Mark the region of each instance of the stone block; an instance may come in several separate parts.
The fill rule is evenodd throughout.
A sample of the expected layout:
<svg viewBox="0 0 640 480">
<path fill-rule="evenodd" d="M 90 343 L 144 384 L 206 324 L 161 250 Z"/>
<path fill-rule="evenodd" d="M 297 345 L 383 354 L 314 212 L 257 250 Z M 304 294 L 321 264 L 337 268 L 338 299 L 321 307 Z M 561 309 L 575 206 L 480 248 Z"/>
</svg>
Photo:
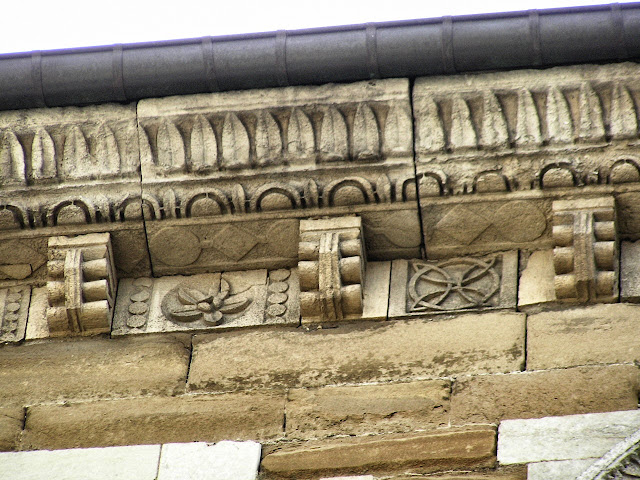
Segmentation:
<svg viewBox="0 0 640 480">
<path fill-rule="evenodd" d="M 9 451 L 14 450 L 17 448 L 19 437 L 23 428 L 25 413 L 24 408 L 17 406 L 6 406 L 4 407 L 0 407 L 0 451 Z"/>
<path fill-rule="evenodd" d="M 104 400 L 58 405 L 37 405 L 29 407 L 22 443 L 24 449 L 50 449 L 160 443 L 190 442 L 197 441 L 214 442 L 226 439 L 242 440 L 249 439 L 268 439 L 281 436 L 283 432 L 285 392 L 234 394 L 167 397 L 146 397 L 112 400 Z"/>
<path fill-rule="evenodd" d="M 362 319 L 381 320 L 386 319 L 388 315 L 390 285 L 391 275 L 391 262 L 368 262 L 365 277 L 363 308 Z"/>
<path fill-rule="evenodd" d="M 415 320 L 377 324 L 341 324 L 338 328 L 307 331 L 300 329 L 261 330 L 241 333 L 224 332 L 214 335 L 205 334 L 194 337 L 194 352 L 189 375 L 189 390 L 210 391 L 243 389 L 259 387 L 313 387 L 333 384 L 399 380 L 421 377 L 437 377 L 466 373 L 510 372 L 522 369 L 524 350 L 524 314 L 493 313 L 466 315 L 440 321 Z"/>
<path fill-rule="evenodd" d="M 50 337 L 50 332 L 46 314 L 48 306 L 48 295 L 46 286 L 44 287 L 36 287 L 32 289 L 31 299 L 29 307 L 25 336 L 26 340 L 31 340 Z"/>
<path fill-rule="evenodd" d="M 5 342 L 17 342 L 23 340 L 25 336 L 28 315 L 31 296 L 31 287 L 27 286 L 15 286 L 17 287 L 0 288 L 0 343 Z"/>
<path fill-rule="evenodd" d="M 549 249 L 532 252 L 528 257 L 525 268 L 521 272 L 518 290 L 518 308 L 529 310 L 534 305 L 556 301 L 554 282 L 555 273 L 553 261 L 553 251 Z"/>
<path fill-rule="evenodd" d="M 149 393 L 172 394 L 183 392 L 189 359 L 189 338 L 166 335 L 161 337 L 128 338 L 115 340 L 102 338 L 51 341 L 47 343 L 5 347 L 0 350 L 0 403 L 36 403 L 46 401 L 58 401 L 79 398 L 97 398 L 123 396 L 132 396 Z"/>
<path fill-rule="evenodd" d="M 640 303 L 640 266 L 639 262 L 640 256 L 640 241 L 634 242 L 621 242 L 620 249 L 621 249 L 620 268 L 620 301 L 625 302 Z"/>
<path fill-rule="evenodd" d="M 316 478 L 322 475 L 374 473 L 386 473 L 400 469 L 406 472 L 425 473 L 458 469 L 469 469 L 495 466 L 495 430 L 487 426 L 477 426 L 460 429 L 448 428 L 429 433 L 415 434 L 403 436 L 395 435 L 337 439 L 321 443 L 305 444 L 298 447 L 285 448 L 265 456 L 261 465 L 265 472 L 277 474 L 283 477 L 299 479 Z"/>
<path fill-rule="evenodd" d="M 195 275 L 186 277 L 176 276 L 153 278 L 123 279 L 120 284 L 112 332 L 113 336 L 142 333 L 223 329 L 271 324 L 299 325 L 299 285 L 296 271 L 287 269 L 269 270 L 259 270 Z"/>
<path fill-rule="evenodd" d="M 575 365 L 613 363 L 628 363 L 640 359 L 640 341 L 635 333 L 640 325 L 640 307 L 631 305 L 617 304 L 578 308 L 553 312 L 544 312 L 529 316 L 527 320 L 527 368 L 531 370 L 574 366 Z"/>
<path fill-rule="evenodd" d="M 405 432 L 448 424 L 450 382 L 446 380 L 434 380 L 405 383 L 335 387 L 326 387 L 318 389 L 291 389 L 288 394 L 286 432 L 287 436 L 297 438 L 321 437 L 340 434 L 350 435 L 372 433 Z"/>
<path fill-rule="evenodd" d="M 365 476 L 361 476 L 333 477 L 329 478 L 327 477 L 319 479 L 321 480 L 375 480 L 374 476 L 368 475 L 363 475 Z"/>
<path fill-rule="evenodd" d="M 457 472 L 453 472 L 446 474 L 429 475 L 425 477 L 417 477 L 414 475 L 398 475 L 391 477 L 394 480 L 430 480 L 434 479 L 441 480 L 527 480 L 527 475 L 526 466 L 513 466 L 499 467 L 481 471 L 471 472 L 467 471 Z"/>
<path fill-rule="evenodd" d="M 604 367 L 583 367 L 535 372 L 527 372 L 510 374 L 467 377 L 460 377 L 455 380 L 452 391 L 451 408 L 451 420 L 453 424 L 480 423 L 498 423 L 504 419 L 529 418 L 632 409 L 637 407 L 638 391 L 640 387 L 640 371 L 633 365 L 616 365 Z"/>
<path fill-rule="evenodd" d="M 13 480 L 49 480 L 53 479 L 76 480 L 134 479 L 139 480 L 155 480 L 157 475 L 160 456 L 160 445 L 140 445 L 119 447 L 47 451 L 15 452 L 0 453 L 0 470 L 5 478 Z"/>
<path fill-rule="evenodd" d="M 258 474 L 261 452 L 261 444 L 252 441 L 240 442 L 222 441 L 213 445 L 202 443 L 162 444 L 157 480 L 255 480 Z"/>
<path fill-rule="evenodd" d="M 418 260 L 393 260 L 389 313 L 389 317 L 423 316 L 431 314 L 456 313 L 470 310 L 501 309 L 515 309 L 517 289 L 518 255 L 517 251 L 513 251 L 486 257 L 463 257 L 438 261 Z"/>
<path fill-rule="evenodd" d="M 613 412 L 519 420 L 505 420 L 500 425 L 498 435 L 498 461 L 502 464 L 524 463 L 595 458 L 601 457 L 616 444 L 637 431 L 640 427 L 640 410 Z"/>
<path fill-rule="evenodd" d="M 404 202 L 381 205 L 375 210 L 364 210 L 360 213 L 363 224 L 364 236 L 368 261 L 378 261 L 401 258 L 422 258 L 422 237 L 418 215 L 418 206 L 414 199 L 417 198 L 415 180 L 409 178 L 404 182 L 403 187 L 405 191 Z"/>
<path fill-rule="evenodd" d="M 528 466 L 527 480 L 565 480 L 568 478 L 575 479 L 589 467 L 597 458 L 589 459 L 567 460 L 530 463 Z"/>
</svg>

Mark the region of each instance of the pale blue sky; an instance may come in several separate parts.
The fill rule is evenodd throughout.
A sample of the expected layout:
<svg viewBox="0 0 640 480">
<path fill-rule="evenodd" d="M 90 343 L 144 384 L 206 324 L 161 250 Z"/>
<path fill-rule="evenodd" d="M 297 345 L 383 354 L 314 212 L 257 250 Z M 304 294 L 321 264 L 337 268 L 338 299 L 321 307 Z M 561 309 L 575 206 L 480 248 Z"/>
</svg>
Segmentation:
<svg viewBox="0 0 640 480">
<path fill-rule="evenodd" d="M 365 0 L 269 0 L 255 1 L 243 0 L 173 1 L 101 0 L 24 0 L 20 2 L 6 2 L 2 7 L 3 22 L 0 31 L 0 53 L 162 40 L 266 31 L 409 19 L 492 12 L 547 8 L 576 5 L 592 5 L 606 3 L 601 1 L 573 0 L 487 0 L 481 1 L 389 0 L 385 1 Z"/>
</svg>

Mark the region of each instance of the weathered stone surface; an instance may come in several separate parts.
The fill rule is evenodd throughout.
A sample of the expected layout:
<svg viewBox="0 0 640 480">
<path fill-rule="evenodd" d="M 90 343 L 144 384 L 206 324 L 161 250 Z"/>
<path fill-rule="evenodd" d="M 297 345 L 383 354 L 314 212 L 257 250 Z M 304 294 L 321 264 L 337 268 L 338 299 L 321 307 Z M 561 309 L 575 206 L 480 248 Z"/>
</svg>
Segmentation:
<svg viewBox="0 0 640 480">
<path fill-rule="evenodd" d="M 339 477 L 334 477 L 328 478 L 326 477 L 319 480 L 375 480 L 373 476 L 369 475 L 365 475 L 363 476 L 353 476 L 343 477 L 345 476 Z"/>
<path fill-rule="evenodd" d="M 448 419 L 450 382 L 446 380 L 432 380 L 407 383 L 336 387 L 326 387 L 318 389 L 291 389 L 288 394 L 286 432 L 287 436 L 298 438 L 320 437 L 339 434 L 356 434 L 412 431 L 418 429 L 448 424 Z"/>
<path fill-rule="evenodd" d="M 527 480 L 558 480 L 575 479 L 593 463 L 598 459 L 593 458 L 591 459 L 567 460 L 529 463 L 528 468 Z"/>
<path fill-rule="evenodd" d="M 160 445 L 140 445 L 134 446 L 88 449 L 78 449 L 50 451 L 16 452 L 0 453 L 0 470 L 5 478 L 15 480 L 49 480 L 54 479 L 77 480 L 123 480 L 127 479 L 144 480 L 156 480 L 160 455 Z"/>
<path fill-rule="evenodd" d="M 596 198 L 553 201 L 554 224 L 553 228 L 554 250 L 554 265 L 556 274 L 554 279 L 556 296 L 559 300 L 574 303 L 608 303 L 617 301 L 619 294 L 618 282 L 619 274 L 618 244 L 615 205 L 614 197 L 610 195 Z"/>
<path fill-rule="evenodd" d="M 109 233 L 76 236 L 72 238 L 62 236 L 49 238 L 49 253 L 47 291 L 49 305 L 46 311 L 49 332 L 51 336 L 86 335 L 110 332 L 117 287 L 117 281 Z"/>
<path fill-rule="evenodd" d="M 382 209 L 377 211 L 372 209 L 361 212 L 363 224 L 364 236 L 368 259 L 372 261 L 379 261 L 400 258 L 420 258 L 422 254 L 422 238 L 418 216 L 418 205 L 414 200 L 417 196 L 417 190 L 414 179 L 408 179 L 403 183 L 404 194 L 402 195 L 403 203 L 386 204 Z"/>
<path fill-rule="evenodd" d="M 580 367 L 558 370 L 457 378 L 453 385 L 451 404 L 451 420 L 453 424 L 480 423 L 498 423 L 504 419 L 529 418 L 632 409 L 637 407 L 638 392 L 640 388 L 640 371 L 633 365 L 617 365 L 604 367 Z"/>
<path fill-rule="evenodd" d="M 489 467 L 495 465 L 495 431 L 492 427 L 478 426 L 461 429 L 449 428 L 426 434 L 415 434 L 403 436 L 380 436 L 333 440 L 322 443 L 305 445 L 288 449 L 283 449 L 270 454 L 263 459 L 262 468 L 267 472 L 276 473 L 284 477 L 300 479 L 314 478 L 323 474 L 386 472 L 400 468 L 418 473 L 424 473 L 457 469 Z"/>
<path fill-rule="evenodd" d="M 555 272 L 553 262 L 553 251 L 549 249 L 532 252 L 529 256 L 526 262 L 526 267 L 522 270 L 518 287 L 518 308 L 530 308 L 534 305 L 556 301 L 554 282 Z"/>
<path fill-rule="evenodd" d="M 532 198 L 528 192 L 519 194 L 511 194 L 508 200 L 503 196 L 490 196 L 437 199 L 421 199 L 421 208 L 427 258 L 433 259 L 523 249 L 543 248 L 550 244 L 551 222 L 551 201 L 543 198 Z M 424 185 L 419 183 L 420 195 L 423 196 Z"/>
<path fill-rule="evenodd" d="M 190 219 L 150 222 L 146 223 L 147 233 L 149 237 L 149 249 L 154 275 L 195 274 L 231 270 L 248 270 L 266 268 L 292 267 L 297 264 L 298 238 L 298 220 L 293 218 L 233 222 L 224 218 L 219 218 L 204 222 L 200 219 Z"/>
<path fill-rule="evenodd" d="M 347 216 L 327 219 L 300 220 L 300 236 L 298 269 L 300 277 L 300 298 L 301 320 L 303 324 L 331 322 L 356 319 L 362 317 L 363 307 L 363 295 L 366 267 L 366 258 L 364 250 L 361 217 Z"/>
<path fill-rule="evenodd" d="M 48 302 L 48 295 L 46 286 L 44 287 L 37 287 L 32 289 L 31 300 L 30 302 L 25 335 L 26 340 L 30 340 L 42 338 L 46 338 L 50 336 L 49 325 L 47 321 L 46 311 L 49 305 Z"/>
<path fill-rule="evenodd" d="M 261 444 L 254 442 L 238 442 L 222 441 L 214 445 L 204 443 L 162 444 L 157 480 L 255 480 L 257 477 L 261 451 Z"/>
<path fill-rule="evenodd" d="M 500 309 L 515 308 L 517 291 L 518 253 L 514 251 L 487 257 L 465 257 L 436 261 L 414 260 L 395 260 L 392 264 L 392 272 L 389 317 L 398 317 L 446 313 L 469 310 Z"/>
<path fill-rule="evenodd" d="M 159 337 L 112 339 L 101 338 L 53 341 L 43 344 L 8 346 L 0 349 L 0 400 L 4 403 L 34 403 L 50 400 L 138 395 L 149 393 L 171 394 L 183 391 L 189 358 L 189 338 L 166 335 Z"/>
<path fill-rule="evenodd" d="M 466 471 L 454 473 L 442 474 L 430 474 L 425 476 L 407 475 L 402 474 L 391 477 L 394 480 L 431 480 L 435 479 L 442 480 L 527 480 L 527 475 L 526 466 L 515 465 L 515 466 L 498 467 L 491 469 L 483 469 L 483 471 L 472 472 Z"/>
<path fill-rule="evenodd" d="M 639 262 L 640 256 L 640 241 L 634 242 L 622 242 L 620 246 L 621 253 L 620 264 L 620 301 L 625 302 L 640 303 L 640 266 Z"/>
<path fill-rule="evenodd" d="M 461 373 L 509 372 L 521 369 L 523 364 L 524 338 L 524 316 L 520 314 L 488 313 L 480 315 L 466 315 L 438 322 L 423 320 L 377 324 L 342 324 L 339 328 L 308 331 L 297 329 L 262 330 L 241 333 L 224 332 L 214 335 L 197 335 L 194 339 L 194 353 L 190 369 L 189 390 L 230 390 L 266 386 L 310 387 L 341 383 L 394 380 L 428 376 L 437 377 Z"/>
<path fill-rule="evenodd" d="M 498 461 L 503 464 L 523 463 L 592 458 L 602 456 L 613 446 L 640 428 L 640 410 L 614 412 L 520 420 L 506 420 L 500 424 L 498 436 Z"/>
<path fill-rule="evenodd" d="M 285 394 L 276 392 L 262 393 L 254 392 L 249 394 L 228 394 L 209 396 L 148 397 L 113 400 L 104 400 L 80 403 L 66 403 L 62 405 L 37 405 L 29 407 L 22 443 L 24 449 L 50 449 L 201 441 L 214 442 L 225 439 L 269 439 L 283 434 Z"/>
<path fill-rule="evenodd" d="M 19 437 L 23 427 L 25 413 L 23 408 L 19 406 L 9 406 L 5 407 L 0 407 L 0 451 L 8 451 L 16 449 Z"/>
<path fill-rule="evenodd" d="M 281 269 L 272 271 L 262 270 L 195 275 L 186 277 L 174 276 L 151 278 L 125 279 L 120 282 L 118 298 L 113 325 L 112 335 L 197 330 L 214 330 L 270 324 L 280 324 L 299 325 L 299 286 L 296 270 Z"/>
<path fill-rule="evenodd" d="M 0 342 L 15 342 L 23 340 L 25 336 L 27 321 L 31 295 L 31 288 L 27 286 L 15 286 L 17 287 L 4 288 L 0 289 Z"/>
<path fill-rule="evenodd" d="M 630 305 L 619 304 L 615 305 L 585 307 L 555 312 L 549 312 L 530 315 L 527 320 L 527 368 L 532 370 L 602 363 L 625 363 L 640 359 L 640 342 L 635 334 L 640 324 L 640 307 Z"/>
</svg>

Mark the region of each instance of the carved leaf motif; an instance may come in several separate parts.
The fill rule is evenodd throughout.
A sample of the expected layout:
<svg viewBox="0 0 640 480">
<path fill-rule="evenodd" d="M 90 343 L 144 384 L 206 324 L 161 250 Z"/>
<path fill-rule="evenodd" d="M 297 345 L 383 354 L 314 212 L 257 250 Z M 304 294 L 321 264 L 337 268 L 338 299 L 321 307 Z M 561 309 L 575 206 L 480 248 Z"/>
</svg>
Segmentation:
<svg viewBox="0 0 640 480">
<path fill-rule="evenodd" d="M 209 121 L 203 115 L 198 115 L 195 120 L 190 138 L 191 156 L 190 160 L 193 168 L 197 170 L 209 167 L 217 167 L 217 141 L 212 127 Z"/>
<path fill-rule="evenodd" d="M 491 91 L 486 91 L 483 98 L 484 106 L 484 119 L 482 129 L 480 142 L 482 146 L 487 148 L 505 146 L 508 144 L 508 130 L 503 111 L 495 94 Z"/>
<path fill-rule="evenodd" d="M 387 175 L 380 175 L 376 181 L 376 191 L 380 199 L 380 201 L 388 203 L 392 201 L 392 190 L 391 183 Z"/>
<path fill-rule="evenodd" d="M 90 163 L 89 151 L 86 140 L 82 131 L 79 126 L 75 125 L 68 130 L 63 147 L 63 170 L 66 176 L 70 178 L 80 178 L 91 173 L 92 169 Z"/>
<path fill-rule="evenodd" d="M 324 161 L 340 161 L 345 159 L 348 154 L 348 148 L 347 129 L 345 121 L 341 113 L 335 107 L 331 106 L 325 110 L 322 123 L 320 143 L 320 150 Z"/>
<path fill-rule="evenodd" d="M 597 141 L 604 139 L 605 134 L 605 130 L 601 105 L 598 96 L 588 83 L 584 82 L 581 86 L 579 98 L 580 112 L 580 122 L 578 135 L 579 139 Z"/>
<path fill-rule="evenodd" d="M 288 142 L 287 149 L 289 154 L 293 156 L 291 164 L 301 163 L 299 160 L 313 155 L 315 148 L 314 134 L 311 122 L 306 114 L 300 109 L 294 107 L 289 121 L 287 133 Z"/>
<path fill-rule="evenodd" d="M 149 138 L 145 129 L 141 125 L 138 128 L 138 134 L 140 153 L 140 159 L 142 165 L 153 165 L 155 164 L 152 153 L 151 147 L 149 142 Z"/>
<path fill-rule="evenodd" d="M 238 313 L 244 310 L 251 302 L 250 298 L 237 299 L 236 300 L 237 296 L 233 296 L 228 298 L 224 305 L 219 308 L 219 311 L 225 314 L 231 314 Z"/>
<path fill-rule="evenodd" d="M 0 180 L 12 182 L 25 183 L 25 160 L 23 148 L 16 136 L 12 131 L 8 130 L 4 132 L 0 146 Z"/>
<path fill-rule="evenodd" d="M 182 137 L 176 126 L 167 119 L 159 125 L 157 136 L 157 164 L 170 170 L 179 170 L 185 167 L 185 156 L 184 145 Z"/>
<path fill-rule="evenodd" d="M 532 145 L 536 145 L 541 142 L 540 123 L 538 113 L 531 93 L 525 89 L 521 89 L 518 95 L 517 113 L 516 122 L 516 134 L 515 138 L 517 146 Z"/>
<path fill-rule="evenodd" d="M 258 115 L 256 129 L 256 161 L 258 166 L 265 166 L 279 163 L 280 158 L 282 151 L 282 141 L 279 128 L 273 116 L 267 111 L 264 110 Z"/>
<path fill-rule="evenodd" d="M 237 184 L 233 187 L 232 194 L 232 202 L 236 213 L 246 213 L 246 197 L 244 189 L 241 185 Z"/>
<path fill-rule="evenodd" d="M 187 305 L 196 305 L 200 302 L 207 301 L 207 297 L 199 291 L 194 289 L 183 287 L 178 290 L 178 298 L 182 304 Z"/>
<path fill-rule="evenodd" d="M 392 105 L 387 115 L 384 134 L 385 153 L 388 155 L 410 154 L 412 145 L 412 138 L 411 134 L 413 130 L 412 121 L 406 108 L 396 105 Z"/>
<path fill-rule="evenodd" d="M 229 169 L 237 169 L 250 167 L 250 144 L 248 135 L 244 126 L 235 113 L 228 113 L 225 118 L 222 134 L 222 158 L 221 165 Z"/>
<path fill-rule="evenodd" d="M 428 98 L 424 100 L 423 109 L 423 114 L 420 119 L 417 132 L 418 138 L 418 143 L 420 150 L 428 152 L 436 152 L 444 149 L 445 145 L 445 139 L 443 127 L 436 102 L 432 98 Z"/>
<path fill-rule="evenodd" d="M 319 192 L 317 184 L 314 180 L 311 179 L 307 181 L 304 187 L 304 196 L 307 208 L 317 208 L 319 205 Z"/>
<path fill-rule="evenodd" d="M 32 170 L 34 179 L 49 178 L 55 177 L 57 173 L 55 147 L 52 139 L 48 132 L 43 128 L 38 128 L 35 134 L 32 144 Z"/>
<path fill-rule="evenodd" d="M 374 114 L 371 108 L 365 103 L 359 103 L 356 111 L 354 121 L 353 142 L 354 158 L 357 160 L 370 160 L 378 157 L 380 152 L 379 145 L 379 128 Z"/>
<path fill-rule="evenodd" d="M 466 101 L 461 97 L 456 95 L 453 99 L 452 108 L 452 119 L 450 139 L 450 143 L 453 149 L 466 149 L 475 148 L 477 144 L 476 135 L 472 121 L 470 111 Z"/>
<path fill-rule="evenodd" d="M 573 138 L 573 126 L 568 104 L 562 92 L 557 87 L 553 87 L 548 91 L 547 102 L 547 124 L 549 141 L 552 143 L 570 143 Z"/>
<path fill-rule="evenodd" d="M 610 122 L 611 134 L 613 138 L 630 138 L 635 137 L 638 127 L 634 103 L 628 90 L 623 84 L 619 83 L 613 87 L 611 105 L 611 117 Z"/>
<path fill-rule="evenodd" d="M 109 174 L 113 174 L 118 172 L 120 168 L 120 164 L 121 160 L 116 139 L 114 134 L 110 127 L 103 123 L 98 130 L 96 138 L 96 145 L 95 156 L 99 167 L 102 173 Z"/>
</svg>

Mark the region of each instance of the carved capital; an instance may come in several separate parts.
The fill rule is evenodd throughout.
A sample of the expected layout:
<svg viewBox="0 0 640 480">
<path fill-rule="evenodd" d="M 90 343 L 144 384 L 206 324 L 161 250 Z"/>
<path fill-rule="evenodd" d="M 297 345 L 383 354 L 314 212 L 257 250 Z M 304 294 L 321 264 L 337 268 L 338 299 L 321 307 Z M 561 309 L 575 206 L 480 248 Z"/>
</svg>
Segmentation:
<svg viewBox="0 0 640 480">
<path fill-rule="evenodd" d="M 601 197 L 600 198 L 560 201 L 553 202 L 554 223 L 553 230 L 554 250 L 555 286 L 556 296 L 559 300 L 582 303 L 596 303 L 615 302 L 618 297 L 618 244 L 614 197 Z"/>
<path fill-rule="evenodd" d="M 72 237 L 50 237 L 49 242 L 49 251 L 47 292 L 48 296 L 47 320 L 51 335 L 57 335 L 110 332 L 116 289 L 116 278 L 109 233 L 83 235 Z"/>
<path fill-rule="evenodd" d="M 363 290 L 365 263 L 361 218 L 357 217 L 342 217 L 329 219 L 305 220 L 300 221 L 300 236 L 298 269 L 300 280 L 300 299 L 302 323 L 330 322 L 361 317 L 363 309 Z"/>
</svg>

